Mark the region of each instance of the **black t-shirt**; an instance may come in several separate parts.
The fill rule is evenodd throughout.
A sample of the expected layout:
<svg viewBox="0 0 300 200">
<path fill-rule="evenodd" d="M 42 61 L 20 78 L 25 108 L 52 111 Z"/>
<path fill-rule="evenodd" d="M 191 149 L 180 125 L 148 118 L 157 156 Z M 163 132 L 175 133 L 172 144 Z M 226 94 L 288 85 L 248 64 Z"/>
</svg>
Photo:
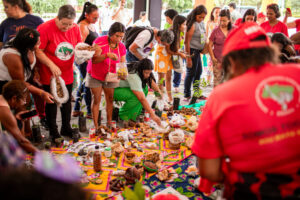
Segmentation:
<svg viewBox="0 0 300 200">
<path fill-rule="evenodd" d="M 6 43 L 8 41 L 12 38 L 15 37 L 17 32 L 22 29 L 26 27 L 29 28 L 37 29 L 38 26 L 44 22 L 40 17 L 29 14 L 27 14 L 27 15 L 20 19 L 8 18 L 3 21 L 0 26 L 0 42 Z"/>
</svg>

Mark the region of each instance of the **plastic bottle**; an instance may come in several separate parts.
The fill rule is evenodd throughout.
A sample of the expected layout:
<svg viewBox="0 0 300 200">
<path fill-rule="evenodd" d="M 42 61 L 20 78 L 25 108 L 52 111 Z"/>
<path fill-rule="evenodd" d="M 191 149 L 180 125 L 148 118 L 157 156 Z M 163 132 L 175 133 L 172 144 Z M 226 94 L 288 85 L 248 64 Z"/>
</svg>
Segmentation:
<svg viewBox="0 0 300 200">
<path fill-rule="evenodd" d="M 95 172 L 100 172 L 102 169 L 102 167 L 101 154 L 99 150 L 99 146 L 95 146 L 95 150 L 93 156 L 93 167 Z"/>
</svg>

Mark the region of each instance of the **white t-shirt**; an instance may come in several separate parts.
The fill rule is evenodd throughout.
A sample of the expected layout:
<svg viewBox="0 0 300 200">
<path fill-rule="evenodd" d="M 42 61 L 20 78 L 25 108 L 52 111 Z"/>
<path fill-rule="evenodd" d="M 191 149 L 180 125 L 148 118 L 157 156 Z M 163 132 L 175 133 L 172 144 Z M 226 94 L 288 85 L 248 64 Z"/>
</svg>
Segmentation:
<svg viewBox="0 0 300 200">
<path fill-rule="evenodd" d="M 101 30 L 104 31 L 108 31 L 110 27 L 112 24 L 111 12 L 110 8 L 105 7 L 101 9 Z"/>
<path fill-rule="evenodd" d="M 123 24 L 125 27 L 129 21 L 130 17 L 130 15 L 127 9 L 123 8 L 124 9 L 121 9 L 116 17 L 115 17 L 114 22 L 119 22 Z M 114 15 L 116 15 L 115 14 L 118 10 L 120 8 L 115 8 L 113 11 L 112 17 Z"/>
<path fill-rule="evenodd" d="M 4 63 L 3 61 L 3 57 L 4 55 L 9 53 L 11 54 L 15 54 L 21 56 L 21 54 L 16 50 L 12 48 L 4 48 L 6 49 L 1 49 L 0 54 L 0 80 L 3 81 L 11 81 L 12 79 L 10 75 L 7 67 Z M 34 57 L 34 59 L 32 64 L 30 66 L 32 70 L 35 65 L 36 61 L 36 58 L 34 53 L 33 51 Z M 25 75 L 25 81 L 26 81 L 31 77 L 26 76 L 26 73 Z"/>
<path fill-rule="evenodd" d="M 139 19 L 140 20 L 138 20 L 133 24 L 136 26 L 147 26 L 151 27 L 150 21 L 149 20 L 145 20 L 145 22 L 143 22 L 143 21 Z"/>
<path fill-rule="evenodd" d="M 133 43 L 136 43 L 139 48 L 136 50 L 144 57 L 142 58 L 146 58 L 149 55 L 151 51 L 154 47 L 157 42 L 156 41 L 154 36 L 152 41 L 145 47 L 144 46 L 151 38 L 151 34 L 149 30 L 145 30 L 141 32 L 137 35 L 137 36 Z"/>
</svg>

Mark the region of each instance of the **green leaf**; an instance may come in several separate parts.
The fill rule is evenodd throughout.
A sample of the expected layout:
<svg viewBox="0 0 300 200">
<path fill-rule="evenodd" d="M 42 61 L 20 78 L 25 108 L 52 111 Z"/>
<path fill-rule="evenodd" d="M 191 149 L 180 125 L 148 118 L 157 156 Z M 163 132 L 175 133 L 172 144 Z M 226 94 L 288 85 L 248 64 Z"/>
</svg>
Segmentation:
<svg viewBox="0 0 300 200">
<path fill-rule="evenodd" d="M 144 200 L 145 198 L 145 190 L 141 187 L 143 186 L 141 182 L 136 182 L 134 186 L 134 192 L 138 197 L 139 200 Z"/>
<path fill-rule="evenodd" d="M 182 169 L 180 167 L 175 170 L 177 174 L 178 174 L 182 173 Z"/>
<path fill-rule="evenodd" d="M 180 188 L 176 188 L 176 192 L 177 191 L 181 194 L 183 194 L 183 190 L 184 191 L 182 187 L 178 187 Z"/>
<path fill-rule="evenodd" d="M 183 182 L 183 180 L 179 178 L 177 178 L 173 180 L 175 181 L 173 182 Z"/>
<path fill-rule="evenodd" d="M 126 186 L 122 194 L 126 200 L 139 200 L 138 197 L 134 192 L 135 191 L 133 191 Z"/>
<path fill-rule="evenodd" d="M 193 197 L 195 194 L 191 192 L 184 192 L 183 195 L 189 198 Z"/>
<path fill-rule="evenodd" d="M 159 82 L 160 86 L 161 85 L 164 83 L 165 79 L 166 78 L 162 78 Z"/>
</svg>

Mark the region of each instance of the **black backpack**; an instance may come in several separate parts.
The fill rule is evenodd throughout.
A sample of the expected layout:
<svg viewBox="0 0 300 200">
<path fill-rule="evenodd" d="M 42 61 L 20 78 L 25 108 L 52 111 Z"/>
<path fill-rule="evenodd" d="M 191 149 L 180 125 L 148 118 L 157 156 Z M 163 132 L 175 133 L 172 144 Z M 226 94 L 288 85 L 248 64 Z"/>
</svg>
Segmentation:
<svg viewBox="0 0 300 200">
<path fill-rule="evenodd" d="M 143 46 L 145 47 L 151 43 L 154 37 L 154 33 L 153 29 L 149 27 L 140 26 L 136 26 L 134 27 L 130 27 L 126 29 L 125 36 L 123 40 L 125 45 L 126 49 L 129 49 L 130 46 L 134 41 L 138 35 L 140 33 L 145 30 L 148 30 L 151 34 L 150 40 Z"/>
</svg>

